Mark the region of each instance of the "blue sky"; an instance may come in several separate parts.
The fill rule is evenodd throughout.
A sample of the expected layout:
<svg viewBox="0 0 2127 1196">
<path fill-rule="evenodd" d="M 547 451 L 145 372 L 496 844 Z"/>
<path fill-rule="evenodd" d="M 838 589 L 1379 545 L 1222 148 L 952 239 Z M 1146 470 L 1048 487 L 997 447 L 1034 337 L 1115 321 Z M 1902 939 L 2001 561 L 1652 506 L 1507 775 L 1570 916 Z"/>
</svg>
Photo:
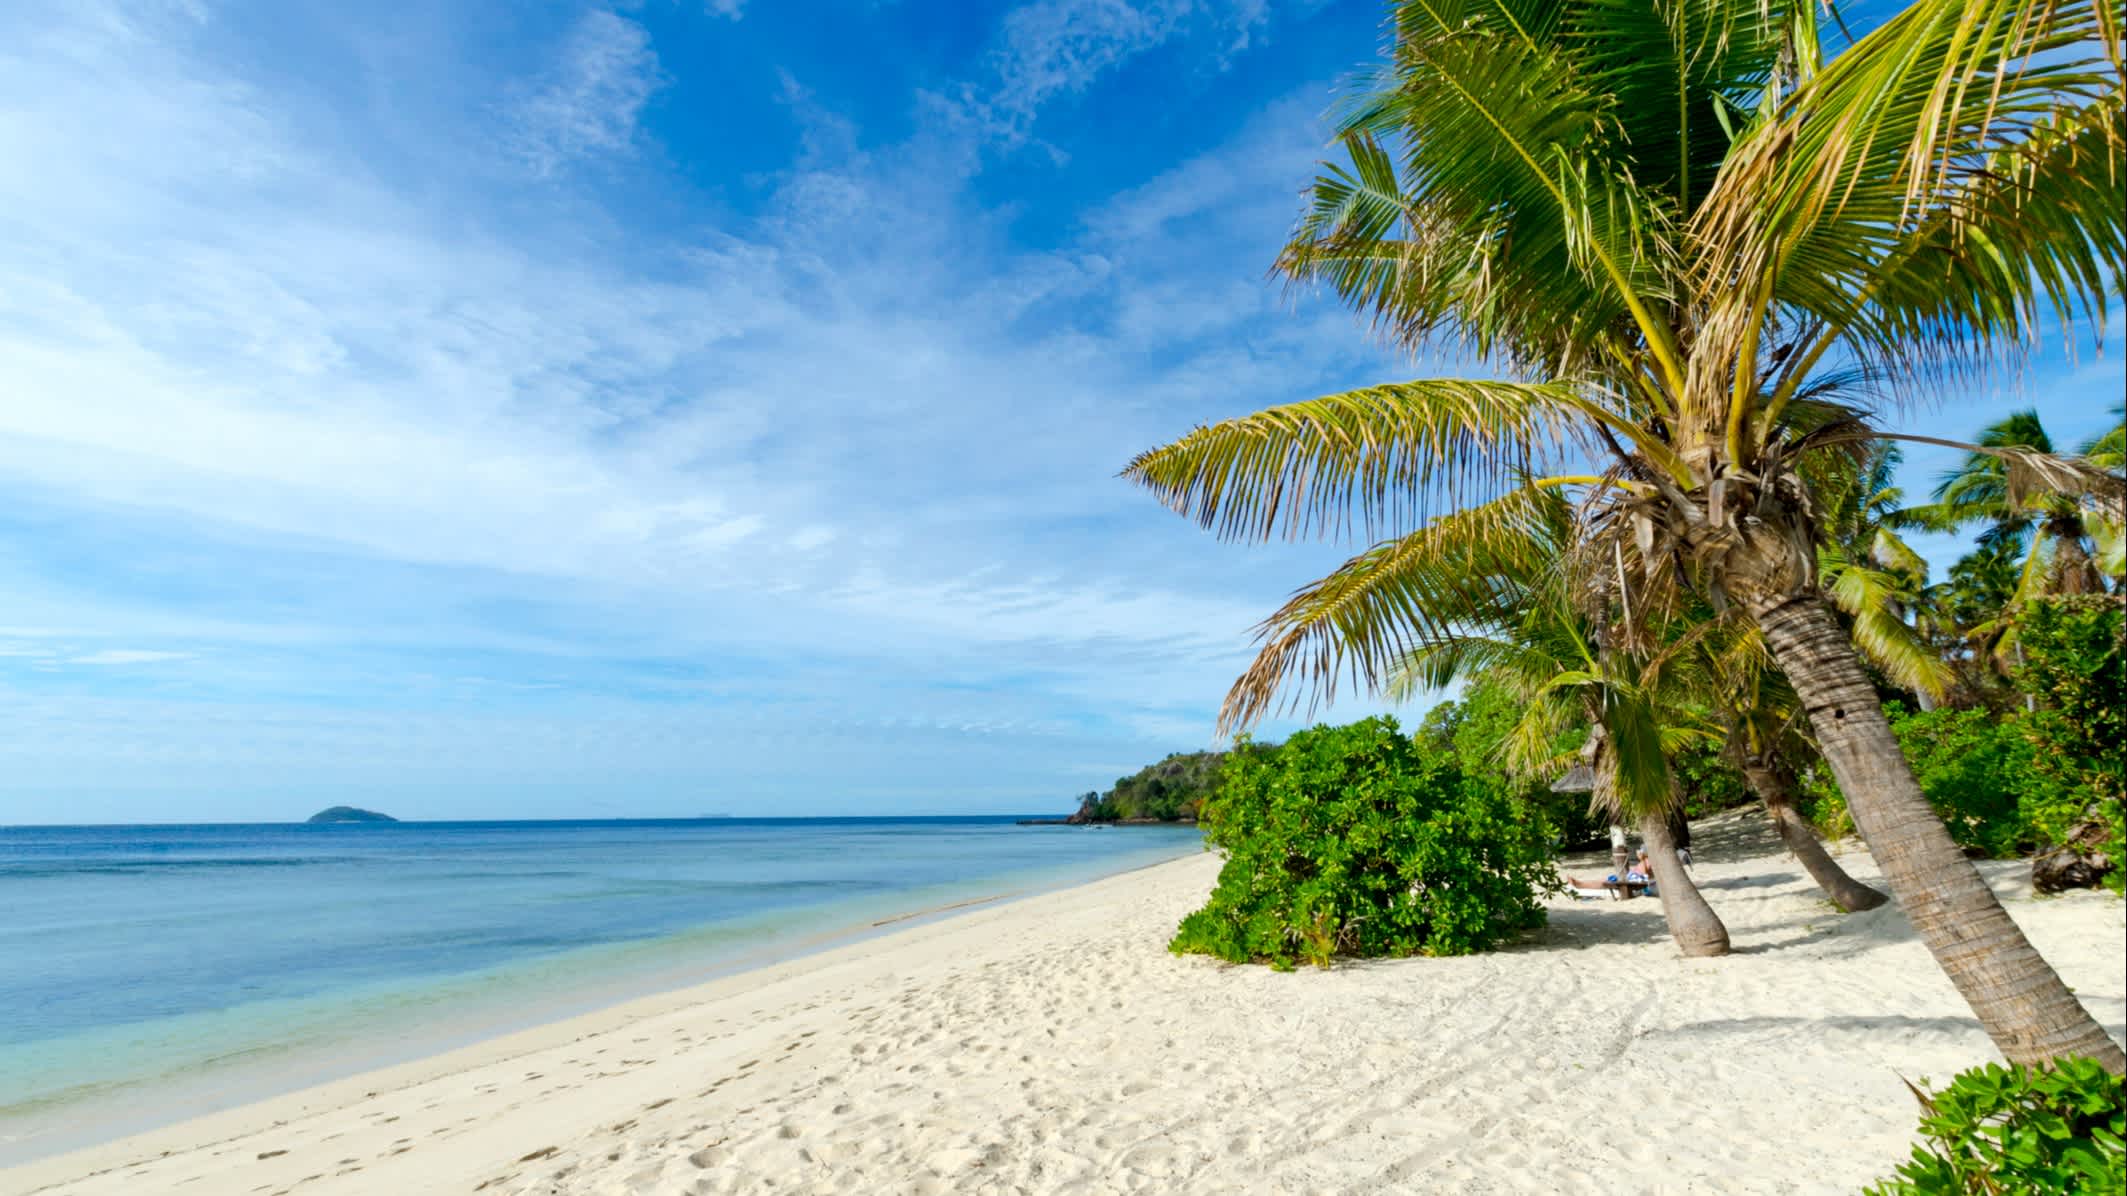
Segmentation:
<svg viewBox="0 0 2127 1196">
<path fill-rule="evenodd" d="M 1203 746 L 1254 621 L 1340 555 L 1339 545 L 1222 546 L 1114 478 L 1131 454 L 1209 419 L 1440 364 L 1395 359 L 1329 302 L 1284 294 L 1263 275 L 1311 169 L 1334 82 L 1378 46 L 1379 4 L 1080 0 L 995 4 L 707 2 L 309 5 L 29 0 L 0 14 L 0 822 L 289 819 L 342 800 L 422 818 L 1052 810 L 1168 751 Z M 2044 354 L 2019 391 L 1947 394 L 1911 426 L 1953 435 L 2030 402 L 2069 440 L 2098 429 L 2122 386 L 2118 349 Z M 1916 477 L 1945 462 L 1916 450 Z"/>
</svg>

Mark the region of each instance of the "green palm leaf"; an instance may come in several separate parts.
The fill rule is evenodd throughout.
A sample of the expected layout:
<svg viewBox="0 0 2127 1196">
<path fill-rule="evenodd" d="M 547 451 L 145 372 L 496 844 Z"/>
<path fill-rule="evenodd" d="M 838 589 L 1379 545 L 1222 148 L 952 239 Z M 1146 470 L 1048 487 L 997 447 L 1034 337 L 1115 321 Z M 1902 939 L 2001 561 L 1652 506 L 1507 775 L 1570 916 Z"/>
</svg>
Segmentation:
<svg viewBox="0 0 2127 1196">
<path fill-rule="evenodd" d="M 1378 544 L 1301 590 L 1257 629 L 1257 658 L 1229 691 L 1220 715 L 1221 732 L 1252 724 L 1275 707 L 1279 695 L 1295 684 L 1305 693 L 1308 707 L 1333 699 L 1342 680 L 1366 692 L 1382 689 L 1416 650 L 1461 641 L 1480 628 L 1511 620 L 1524 603 L 1528 580 L 1556 567 L 1570 515 L 1566 503 L 1553 492 L 1524 487 L 1486 504 L 1440 518 L 1421 530 Z M 1473 642 L 1434 657 L 1433 672 L 1470 659 L 1489 650 Z M 1302 694 L 1294 693 L 1287 707 L 1299 705 Z"/>
<path fill-rule="evenodd" d="M 1868 34 L 1788 98 L 1778 117 L 1755 128 L 1740 142 L 1692 225 L 1703 293 L 1719 306 L 1708 326 L 1718 344 L 1744 346 L 1744 368 L 1751 369 L 1755 331 L 1776 310 L 1802 313 L 1817 331 L 1789 360 L 1780 395 L 1790 393 L 1833 345 L 1877 368 L 1910 374 L 1961 368 L 1994 353 L 2021 351 L 2043 305 L 2067 322 L 2099 318 L 2123 274 L 2122 224 L 2127 182 L 2119 168 L 2121 79 L 2098 36 L 2109 21 L 2109 0 L 1919 0 Z"/>
<path fill-rule="evenodd" d="M 1682 378 L 1680 353 L 1658 311 L 1669 302 L 1677 208 L 1660 194 L 1633 184 L 1625 135 L 1610 97 L 1590 84 L 1584 65 L 1544 33 L 1566 6 L 1551 4 L 1421 3 L 1401 7 L 1393 63 L 1348 99 L 1337 122 L 1354 167 L 1328 176 L 1279 267 L 1296 280 L 1325 280 L 1409 345 L 1448 337 L 1506 357 L 1521 369 L 1556 376 L 1611 365 L 1583 354 L 1590 341 L 1628 328 L 1669 379 Z M 1348 202 L 1358 188 L 1400 198 L 1392 207 L 1405 233 L 1384 246 L 1378 221 L 1391 215 L 1390 205 Z M 1404 149 L 1399 172 L 1386 169 L 1385 145 Z"/>
<path fill-rule="evenodd" d="M 1437 495 L 1451 504 L 1498 493 L 1510 481 L 1547 467 L 1580 434 L 1589 404 L 1565 385 L 1483 381 L 1430 380 L 1373 387 L 1282 406 L 1193 431 L 1174 443 L 1139 455 L 1123 474 L 1148 488 L 1171 508 L 1230 539 L 1267 539 L 1276 535 L 1349 534 L 1355 515 L 1367 535 L 1420 522 L 1428 515 L 1427 500 Z"/>
</svg>

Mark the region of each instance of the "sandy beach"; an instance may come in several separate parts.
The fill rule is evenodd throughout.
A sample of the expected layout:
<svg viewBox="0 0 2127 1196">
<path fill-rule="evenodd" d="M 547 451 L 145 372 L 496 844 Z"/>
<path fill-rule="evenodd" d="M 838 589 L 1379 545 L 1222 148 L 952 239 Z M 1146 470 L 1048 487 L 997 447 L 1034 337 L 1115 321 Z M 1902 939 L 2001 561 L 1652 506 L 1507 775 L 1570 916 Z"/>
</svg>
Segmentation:
<svg viewBox="0 0 2127 1196">
<path fill-rule="evenodd" d="M 1163 946 L 1177 919 L 1204 897 L 1219 865 L 1209 854 L 912 927 L 812 956 L 0 1173 L 5 1193 L 412 1193 L 1043 1192 L 1854 1192 L 1903 1157 L 1917 1110 L 1900 1077 L 1940 1079 L 1996 1054 L 1895 908 L 1842 916 L 1826 905 L 1754 817 L 1730 816 L 1701 831 L 1696 874 L 1736 940 L 1732 957 L 1685 961 L 1667 943 L 1657 902 L 1554 902 L 1548 929 L 1507 951 L 1467 958 L 1365 962 L 1287 975 L 1168 955 Z M 2020 863 L 1984 866 L 2015 917 L 2108 1029 L 2127 1033 L 2127 923 L 2120 900 L 2096 892 L 2033 900 Z M 1863 880 L 1875 873 L 1858 849 L 1841 858 Z"/>
</svg>

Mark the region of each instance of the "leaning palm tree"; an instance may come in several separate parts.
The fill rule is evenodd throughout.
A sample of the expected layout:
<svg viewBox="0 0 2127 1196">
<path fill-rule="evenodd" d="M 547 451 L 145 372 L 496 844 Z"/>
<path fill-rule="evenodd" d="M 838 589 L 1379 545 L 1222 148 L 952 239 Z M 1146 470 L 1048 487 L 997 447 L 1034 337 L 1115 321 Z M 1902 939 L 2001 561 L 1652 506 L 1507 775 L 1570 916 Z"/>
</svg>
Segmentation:
<svg viewBox="0 0 2127 1196">
<path fill-rule="evenodd" d="M 1312 399 L 1202 429 L 1134 461 L 1127 472 L 1179 511 L 1236 538 L 1346 531 L 1396 534 L 1299 594 L 1265 627 L 1258 657 L 1227 699 L 1226 726 L 1258 719 L 1294 681 L 1329 699 L 1340 679 L 1375 688 L 1413 643 L 1411 628 L 1457 620 L 1455 601 L 1409 579 L 1415 561 L 1483 538 L 1525 484 L 1573 493 L 1593 554 L 1614 556 L 1625 631 L 1683 590 L 1743 611 L 1794 688 L 1859 829 L 1916 929 L 2006 1056 L 2029 1063 L 2080 1053 L 2127 1071 L 2127 1058 L 2038 955 L 1949 836 L 1904 763 L 1867 672 L 1819 585 L 1817 524 L 1804 475 L 1813 462 L 1889 439 L 1874 406 L 1946 376 L 2014 361 L 2043 315 L 2073 327 L 2097 318 L 2127 272 L 2127 164 L 2122 161 L 2123 64 L 2113 0 L 1917 0 L 1825 62 L 1814 0 L 1417 0 L 1399 5 L 1389 60 L 1337 113 L 1341 162 L 1324 173 L 1277 268 L 1297 283 L 1325 283 L 1400 345 L 1475 353 L 1504 378 L 1411 381 Z M 2045 454 L 2008 446 L 1983 450 L 2003 460 L 2012 491 L 2120 492 L 2118 478 Z M 1436 510 L 1459 510 L 1457 535 L 1431 535 Z"/>
<path fill-rule="evenodd" d="M 1767 813 L 1781 839 L 1830 902 L 1847 913 L 1880 907 L 1889 897 L 1850 876 L 1830 854 L 1796 804 L 1800 787 L 1795 762 L 1815 755 L 1800 728 L 1802 709 L 1786 679 L 1770 669 L 1761 638 L 1753 629 L 1731 629 L 1729 636 L 1710 638 L 1702 645 L 1700 662 L 1705 687 L 1712 695 L 1715 707 L 1722 711 L 1729 731 L 1728 754 Z"/>
</svg>

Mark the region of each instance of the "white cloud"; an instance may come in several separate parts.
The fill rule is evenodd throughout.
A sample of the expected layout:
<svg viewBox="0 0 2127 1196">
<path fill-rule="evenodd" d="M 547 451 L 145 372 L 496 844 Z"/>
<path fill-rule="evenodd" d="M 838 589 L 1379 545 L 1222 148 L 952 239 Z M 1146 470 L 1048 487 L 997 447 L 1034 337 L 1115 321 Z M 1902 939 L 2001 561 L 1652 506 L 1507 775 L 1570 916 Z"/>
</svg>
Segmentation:
<svg viewBox="0 0 2127 1196">
<path fill-rule="evenodd" d="M 193 658 L 193 653 L 156 650 L 132 649 L 104 649 L 69 658 L 69 663 L 98 666 L 116 666 L 161 663 Z"/>
<path fill-rule="evenodd" d="M 570 33 L 550 74 L 511 106 L 518 133 L 517 151 L 536 175 L 549 176 L 580 158 L 629 152 L 635 143 L 640 110 L 665 82 L 647 32 L 638 23 L 605 9 L 588 12 Z M 711 7 L 726 16 L 737 17 L 739 4 L 724 0 Z"/>
<path fill-rule="evenodd" d="M 568 161 L 627 150 L 658 67 L 641 27 L 601 9 L 522 110 L 557 185 L 515 198 L 504 219 L 481 194 L 397 188 L 283 102 L 180 41 L 98 33 L 0 45 L 0 480 L 78 528 L 124 523 L 217 583 L 180 602 L 153 590 L 153 569 L 121 593 L 0 558 L 0 623 L 69 625 L 62 658 L 96 642 L 197 645 L 202 663 L 181 672 L 234 693 L 335 694 L 362 684 L 370 702 L 579 701 L 585 693 L 635 692 L 763 713 L 747 733 L 763 743 L 892 714 L 964 739 L 1083 733 L 1080 758 L 1110 758 L 1138 740 L 1182 748 L 1209 736 L 1211 709 L 1246 653 L 1246 628 L 1329 554 L 1220 547 L 1114 479 L 1129 454 L 1205 419 L 1352 381 L 1372 363 L 1340 312 L 1290 315 L 1260 279 L 1308 156 L 1309 104 L 1278 105 L 1238 139 L 1102 207 L 1080 236 L 1038 253 L 1009 250 L 1009 217 L 969 198 L 980 155 L 956 127 L 923 127 L 902 145 L 864 145 L 852 123 L 787 87 L 804 141 L 759 218 L 702 230 L 634 229 L 569 188 Z M 1171 5 L 1138 25 L 1116 5 L 1049 5 L 1009 42 L 1006 95 L 1028 112 L 1196 18 Z M 464 733 L 503 754 L 570 721 Z M 417 735 L 411 713 L 366 723 L 364 744 Z M 488 677 L 493 683 L 410 688 L 409 672 Z M 637 712 L 653 732 L 689 744 L 695 729 Z M 80 718 L 119 718 L 116 706 L 83 704 Z"/>
<path fill-rule="evenodd" d="M 740 19 L 743 14 L 745 0 L 708 0 L 707 10 L 713 15 L 736 21 Z"/>
<path fill-rule="evenodd" d="M 954 97 L 957 111 L 993 135 L 1014 141 L 1026 137 L 1040 107 L 1057 98 L 1080 93 L 1105 73 L 1197 27 L 1223 35 L 1228 54 L 1243 49 L 1268 17 L 1265 0 L 1036 0 L 1008 12 L 992 62 L 994 80 L 982 85 L 969 84 Z"/>
<path fill-rule="evenodd" d="M 825 546 L 835 540 L 838 534 L 835 528 L 824 525 L 810 525 L 801 528 L 790 536 L 789 543 L 792 548 L 801 552 L 808 552 Z"/>
</svg>

